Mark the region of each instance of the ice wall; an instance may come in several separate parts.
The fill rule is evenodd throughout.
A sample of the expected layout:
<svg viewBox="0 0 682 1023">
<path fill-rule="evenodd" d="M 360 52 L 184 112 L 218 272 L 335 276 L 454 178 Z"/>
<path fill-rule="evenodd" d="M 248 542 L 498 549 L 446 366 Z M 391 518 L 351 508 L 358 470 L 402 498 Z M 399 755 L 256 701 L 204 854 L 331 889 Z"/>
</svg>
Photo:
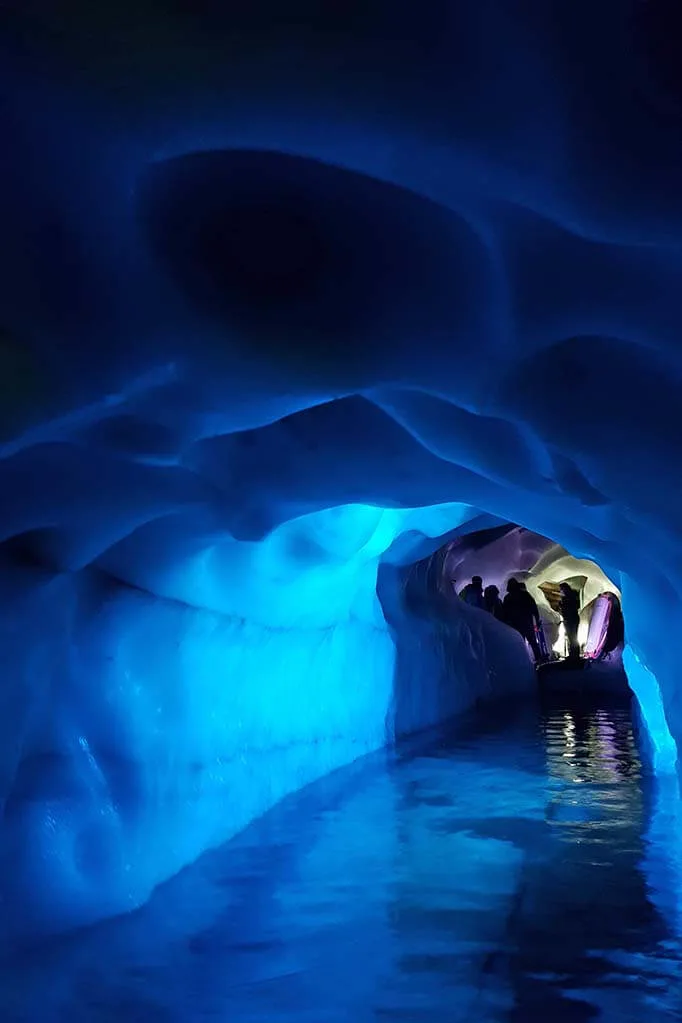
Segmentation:
<svg viewBox="0 0 682 1023">
<path fill-rule="evenodd" d="M 536 679 L 528 648 L 517 633 L 497 621 L 488 613 L 469 607 L 451 593 L 439 592 L 430 586 L 425 573 L 385 563 L 379 568 L 377 590 L 396 647 L 392 703 L 392 725 L 395 736 L 406 735 L 456 717 L 472 708 L 536 695 Z"/>
<path fill-rule="evenodd" d="M 1 160 L 0 533 L 8 566 L 3 584 L 6 738 L 1 751 L 7 818 L 3 841 L 7 898 L 62 921 L 88 911 L 87 883 L 127 864 L 126 841 L 96 844 L 107 810 L 105 756 L 141 759 L 161 670 L 212 679 L 223 657 L 216 633 L 230 635 L 226 666 L 242 694 L 250 672 L 267 694 L 275 681 L 253 652 L 270 644 L 292 716 L 269 718 L 256 684 L 248 692 L 253 735 L 296 736 L 293 696 L 303 701 L 321 662 L 338 681 L 360 647 L 377 682 L 368 719 L 359 690 L 347 709 L 334 699 L 305 736 L 341 729 L 341 747 L 358 724 L 357 750 L 380 740 L 392 650 L 373 589 L 377 562 L 422 528 L 401 520 L 381 535 L 395 512 L 456 504 L 542 533 L 621 582 L 630 648 L 654 681 L 673 740 L 682 740 L 677 637 L 682 586 L 682 490 L 676 466 L 682 444 L 682 307 L 681 102 L 674 5 L 661 2 L 502 0 L 397 5 L 377 0 L 335 6 L 295 0 L 279 13 L 263 0 L 189 5 L 120 2 L 12 5 L 0 27 Z M 21 841 L 44 850 L 79 832 L 83 806 L 101 822 L 59 862 L 81 864 L 48 893 L 45 877 L 24 864 Z M 177 715 L 161 713 L 168 770 L 132 772 L 130 785 L 164 786 L 173 774 L 172 750 L 186 742 L 171 722 L 195 719 L 194 689 L 176 682 Z M 161 877 L 202 843 L 189 827 L 189 838 L 153 835 Z M 385 510 L 379 526 L 366 511 L 340 529 L 322 517 L 315 528 L 284 527 L 312 514 L 350 506 Z M 42 784 L 55 785 L 73 811 L 71 831 L 40 810 Z M 197 763 L 232 737 L 196 727 Z M 140 846 L 132 902 L 141 897 L 154 869 Z M 338 761 L 321 756 L 286 774 L 293 780 Z M 98 572 L 125 586 L 116 597 L 102 598 Z M 193 811 L 211 841 L 210 796 Z M 111 714 L 81 709 L 109 692 Z M 120 901 L 129 890 L 120 878 L 101 897 Z M 151 611 L 155 600 L 183 604 L 184 610 Z M 291 630 L 286 650 L 267 631 Z M 422 649 L 435 633 L 423 624 Z M 230 828 L 242 814 L 234 799 Z"/>
<path fill-rule="evenodd" d="M 5 751 L 4 815 L 0 846 L 3 929 L 10 934 L 58 929 L 136 907 L 162 881 L 211 847 L 221 843 L 291 790 L 385 743 L 392 689 L 394 650 L 385 629 L 357 618 L 323 626 L 306 625 L 274 626 L 195 609 L 110 583 L 73 586 L 71 581 L 32 601 L 26 612 L 40 616 L 41 637 L 32 636 L 27 621 L 20 623 L 24 666 L 21 705 L 3 716 L 15 749 Z"/>
<path fill-rule="evenodd" d="M 379 560 L 398 539 L 404 556 L 448 526 L 465 528 L 473 510 L 454 505 L 417 511 L 387 511 L 368 506 L 339 507 L 290 521 L 260 543 L 223 540 L 175 563 L 165 577 L 154 576 L 151 558 L 134 560 L 146 564 L 145 583 L 156 582 L 156 593 L 116 581 L 102 570 L 55 574 L 6 561 L 3 574 L 5 611 L 1 633 L 8 686 L 4 693 L 2 774 L 3 824 L 0 834 L 0 900 L 5 938 L 63 929 L 139 906 L 159 883 L 227 838 L 292 790 L 401 736 L 439 724 L 493 694 L 492 673 L 499 673 L 499 691 L 533 684 L 528 658 L 514 664 L 515 638 L 507 629 L 497 650 L 485 643 L 486 614 L 468 626 L 457 603 L 447 615 L 414 617 L 402 606 L 400 627 L 391 635 L 376 594 Z"/>
</svg>

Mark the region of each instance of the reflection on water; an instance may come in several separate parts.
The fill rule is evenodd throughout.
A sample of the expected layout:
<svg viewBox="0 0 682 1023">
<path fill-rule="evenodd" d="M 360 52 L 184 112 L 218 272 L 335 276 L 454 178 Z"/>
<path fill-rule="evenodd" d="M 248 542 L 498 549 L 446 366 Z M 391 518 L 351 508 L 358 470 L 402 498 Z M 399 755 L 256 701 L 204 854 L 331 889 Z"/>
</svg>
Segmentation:
<svg viewBox="0 0 682 1023">
<path fill-rule="evenodd" d="M 680 822 L 679 792 L 654 786 L 643 777 L 627 709 L 560 707 L 485 726 L 412 755 L 374 761 L 340 774 L 283 803 L 228 846 L 208 856 L 157 893 L 143 911 L 54 944 L 5 966 L 0 980 L 0 1020 L 94 1022 L 124 1019 L 149 1023 L 191 1023 L 195 1021 L 351 1023 L 386 1021 L 585 1021 L 593 1019 L 655 1023 L 680 1018 L 682 963 L 676 929 L 680 916 L 678 854 L 670 829 Z"/>
</svg>

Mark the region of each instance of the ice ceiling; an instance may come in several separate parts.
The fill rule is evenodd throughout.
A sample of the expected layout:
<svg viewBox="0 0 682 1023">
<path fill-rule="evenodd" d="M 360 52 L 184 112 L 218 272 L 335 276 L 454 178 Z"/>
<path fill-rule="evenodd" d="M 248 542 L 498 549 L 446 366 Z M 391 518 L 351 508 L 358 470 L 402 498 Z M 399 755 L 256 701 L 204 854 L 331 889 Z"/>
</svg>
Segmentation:
<svg viewBox="0 0 682 1023">
<path fill-rule="evenodd" d="M 665 3 L 510 0 L 394 5 L 377 0 L 324 4 L 295 0 L 274 14 L 272 3 L 26 3 L 3 14 L 2 55 L 0 462 L 2 553 L 2 701 L 0 883 L 5 929 L 58 929 L 133 907 L 157 884 L 297 786 L 402 732 L 435 723 L 507 673 L 515 686 L 528 682 L 518 646 L 465 609 L 440 657 L 438 689 L 418 669 L 434 639 L 425 622 L 411 623 L 391 591 L 391 571 L 436 549 L 451 532 L 515 521 L 598 563 L 623 591 L 630 670 L 658 723 L 682 739 L 677 637 L 682 579 L 681 409 L 682 89 L 674 48 L 676 8 Z"/>
</svg>

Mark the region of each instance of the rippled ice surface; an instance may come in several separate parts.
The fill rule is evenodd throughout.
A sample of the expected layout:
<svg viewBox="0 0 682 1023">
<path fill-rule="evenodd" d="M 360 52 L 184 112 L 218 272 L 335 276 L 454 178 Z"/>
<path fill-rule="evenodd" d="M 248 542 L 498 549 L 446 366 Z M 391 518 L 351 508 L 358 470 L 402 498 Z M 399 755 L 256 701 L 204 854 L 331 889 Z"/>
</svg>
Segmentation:
<svg viewBox="0 0 682 1023">
<path fill-rule="evenodd" d="M 466 729 L 421 751 L 373 758 L 289 799 L 228 846 L 208 856 L 161 889 L 145 909 L 20 958 L 1 969 L 0 1019 L 4 1021 L 191 1023 L 198 1021 L 301 1023 L 400 1021 L 632 1021 L 652 1023 L 682 1018 L 682 958 L 675 930 L 677 871 L 672 832 L 679 802 L 642 779 L 628 709 L 556 706 Z"/>
</svg>

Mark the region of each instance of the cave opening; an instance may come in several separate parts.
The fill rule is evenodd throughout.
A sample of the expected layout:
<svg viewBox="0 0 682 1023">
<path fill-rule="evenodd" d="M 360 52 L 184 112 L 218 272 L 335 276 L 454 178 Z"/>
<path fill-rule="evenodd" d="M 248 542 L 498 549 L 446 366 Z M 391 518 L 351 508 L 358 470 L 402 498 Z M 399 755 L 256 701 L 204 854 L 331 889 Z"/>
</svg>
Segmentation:
<svg viewBox="0 0 682 1023">
<path fill-rule="evenodd" d="M 514 523 L 502 523 L 449 540 L 428 557 L 423 568 L 414 567 L 412 571 L 418 575 L 423 571 L 431 592 L 468 598 L 473 578 L 480 581 L 480 593 L 474 594 L 473 605 L 494 614 L 501 621 L 509 624 L 503 605 L 511 581 L 520 583 L 535 603 L 529 607 L 538 614 L 532 621 L 538 643 L 528 643 L 537 667 L 567 662 L 564 666 L 577 668 L 593 662 L 611 665 L 614 673 L 623 675 L 622 657 L 625 640 L 625 631 L 620 589 L 592 559 L 574 557 L 565 548 L 546 537 Z M 577 620 L 575 657 L 571 655 L 562 608 L 562 585 L 569 586 L 575 595 Z"/>
</svg>

